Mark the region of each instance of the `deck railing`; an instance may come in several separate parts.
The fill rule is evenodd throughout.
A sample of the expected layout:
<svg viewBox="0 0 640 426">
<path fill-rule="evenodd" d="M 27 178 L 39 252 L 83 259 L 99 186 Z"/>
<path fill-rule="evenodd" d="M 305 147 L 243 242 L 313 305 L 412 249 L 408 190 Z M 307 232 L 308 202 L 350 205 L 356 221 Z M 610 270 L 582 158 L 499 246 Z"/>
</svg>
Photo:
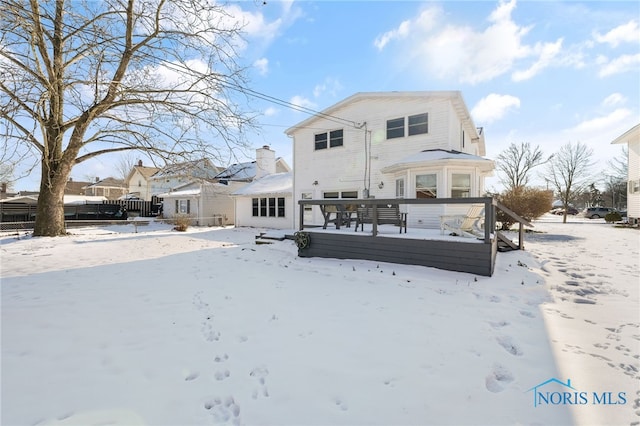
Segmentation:
<svg viewBox="0 0 640 426">
<path fill-rule="evenodd" d="M 492 197 L 475 197 L 471 198 L 415 198 L 411 199 L 403 198 L 378 199 L 374 198 L 358 199 L 325 199 L 299 200 L 299 230 L 305 230 L 304 215 L 305 206 L 313 205 L 324 206 L 335 206 L 342 210 L 346 210 L 347 206 L 370 207 L 375 210 L 379 206 L 397 205 L 401 206 L 406 205 L 434 205 L 457 204 L 484 204 L 484 242 L 488 244 L 491 243 L 493 235 L 496 229 L 496 209 L 500 209 L 515 220 L 519 225 L 519 248 L 523 249 L 523 242 L 524 226 L 533 227 L 531 223 L 518 215 L 496 200 Z M 377 214 L 372 214 L 372 235 L 376 236 L 378 227 L 377 218 Z"/>
</svg>

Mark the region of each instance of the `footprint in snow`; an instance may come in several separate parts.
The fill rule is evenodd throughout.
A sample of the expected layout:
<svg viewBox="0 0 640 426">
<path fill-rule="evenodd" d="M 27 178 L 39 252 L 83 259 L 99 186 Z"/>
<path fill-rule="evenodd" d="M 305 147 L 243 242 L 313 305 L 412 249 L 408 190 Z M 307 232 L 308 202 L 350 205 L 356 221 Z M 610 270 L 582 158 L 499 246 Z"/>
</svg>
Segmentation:
<svg viewBox="0 0 640 426">
<path fill-rule="evenodd" d="M 502 365 L 496 364 L 493 368 L 489 375 L 485 378 L 485 385 L 487 389 L 491 392 L 496 393 L 503 391 L 508 383 L 512 382 L 514 378 L 511 372 L 506 368 Z"/>
<path fill-rule="evenodd" d="M 204 408 L 211 413 L 216 423 L 240 425 L 240 407 L 231 395 L 223 399 L 221 398 L 214 398 L 209 400 L 204 403 Z"/>
<path fill-rule="evenodd" d="M 522 351 L 516 343 L 514 343 L 513 338 L 509 336 L 500 336 L 496 339 L 500 345 L 508 352 L 515 356 L 519 356 L 524 355 Z"/>
</svg>

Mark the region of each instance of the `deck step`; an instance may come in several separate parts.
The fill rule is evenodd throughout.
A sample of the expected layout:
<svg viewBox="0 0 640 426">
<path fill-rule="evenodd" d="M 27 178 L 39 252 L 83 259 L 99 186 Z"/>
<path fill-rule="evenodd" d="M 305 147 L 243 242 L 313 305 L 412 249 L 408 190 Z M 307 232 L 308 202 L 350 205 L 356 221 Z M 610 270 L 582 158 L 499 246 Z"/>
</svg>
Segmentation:
<svg viewBox="0 0 640 426">
<path fill-rule="evenodd" d="M 498 251 L 502 252 L 506 252 L 514 250 L 519 250 L 519 246 L 501 232 L 499 230 L 497 233 L 498 242 L 497 240 L 498 246 Z"/>
</svg>

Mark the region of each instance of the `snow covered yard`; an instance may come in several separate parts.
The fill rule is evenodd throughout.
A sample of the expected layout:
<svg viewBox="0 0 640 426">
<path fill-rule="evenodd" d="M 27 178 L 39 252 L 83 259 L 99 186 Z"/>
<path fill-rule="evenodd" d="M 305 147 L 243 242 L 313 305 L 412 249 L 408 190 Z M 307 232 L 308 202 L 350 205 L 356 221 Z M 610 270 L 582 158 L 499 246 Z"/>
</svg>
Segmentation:
<svg viewBox="0 0 640 426">
<path fill-rule="evenodd" d="M 528 235 L 525 252 L 499 253 L 493 278 L 420 267 L 361 261 L 296 258 L 297 247 L 289 241 L 255 245 L 256 229 L 191 228 L 187 233 L 172 232 L 169 226 L 154 223 L 135 232 L 129 226 L 71 230 L 72 236 L 53 239 L 5 236 L 0 239 L 2 290 L 2 425 L 77 424 L 204 425 L 208 424 L 303 425 L 552 424 L 630 423 L 639 421 L 638 232 L 591 221 L 561 224 L 551 215 L 535 225 L 543 233 Z M 569 380 L 578 391 L 626 392 L 626 405 L 535 405 L 533 387 L 551 378 Z"/>
</svg>

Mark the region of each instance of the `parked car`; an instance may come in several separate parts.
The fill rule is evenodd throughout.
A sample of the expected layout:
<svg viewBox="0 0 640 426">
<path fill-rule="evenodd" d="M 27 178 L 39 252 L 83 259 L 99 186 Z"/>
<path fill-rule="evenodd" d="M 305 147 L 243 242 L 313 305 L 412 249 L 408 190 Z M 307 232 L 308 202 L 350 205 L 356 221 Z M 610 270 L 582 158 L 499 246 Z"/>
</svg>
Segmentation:
<svg viewBox="0 0 640 426">
<path fill-rule="evenodd" d="M 607 207 L 588 207 L 583 211 L 583 215 L 587 218 L 593 219 L 600 218 L 604 218 L 607 214 L 611 212 L 616 211 L 615 209 Z"/>
<path fill-rule="evenodd" d="M 576 215 L 580 212 L 575 208 L 570 206 L 569 208 L 568 206 L 567 213 L 569 215 Z M 552 214 L 559 215 L 564 215 L 564 209 L 562 208 L 556 208 L 551 211 Z"/>
</svg>

